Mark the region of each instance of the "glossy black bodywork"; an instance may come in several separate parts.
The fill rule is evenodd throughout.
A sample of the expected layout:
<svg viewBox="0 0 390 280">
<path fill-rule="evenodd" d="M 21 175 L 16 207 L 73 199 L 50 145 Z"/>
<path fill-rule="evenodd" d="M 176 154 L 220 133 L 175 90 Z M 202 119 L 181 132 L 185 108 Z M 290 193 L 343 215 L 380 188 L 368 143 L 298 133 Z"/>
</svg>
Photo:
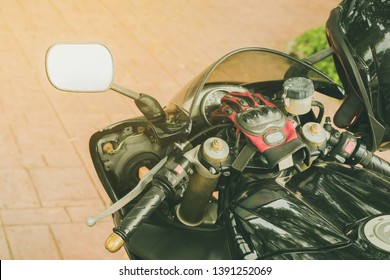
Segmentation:
<svg viewBox="0 0 390 280">
<path fill-rule="evenodd" d="M 126 244 L 126 249 L 132 257 L 143 259 L 165 260 L 172 259 L 197 260 L 230 259 L 232 258 L 227 241 L 227 236 L 224 228 L 200 228 L 202 227 L 195 228 L 184 226 L 177 222 L 175 223 L 169 222 L 163 219 L 157 214 L 139 228 L 133 236 L 129 243 Z"/>
<path fill-rule="evenodd" d="M 390 72 L 390 2 L 373 0 L 343 0 L 337 8 L 332 11 L 327 23 L 327 32 L 329 43 L 334 50 L 334 58 L 337 70 L 348 95 L 355 95 L 360 101 L 364 113 L 359 116 L 357 123 L 351 125 L 348 129 L 361 133 L 368 146 L 373 150 L 377 150 L 382 143 L 390 141 L 390 133 L 389 129 L 390 123 L 390 82 L 389 78 Z M 354 110 L 345 105 L 342 110 Z M 364 132 L 370 134 L 364 136 Z"/>
<path fill-rule="evenodd" d="M 274 259 L 390 259 L 390 254 L 375 248 L 365 241 L 361 233 L 361 228 L 366 220 L 381 214 L 390 214 L 390 184 L 388 179 L 373 172 L 335 163 L 322 163 L 312 167 L 308 170 L 295 176 L 284 186 L 273 181 L 260 182 L 255 180 L 248 184 L 236 202 L 232 211 L 238 217 L 247 233 L 247 242 L 258 254 L 257 258 Z"/>
</svg>

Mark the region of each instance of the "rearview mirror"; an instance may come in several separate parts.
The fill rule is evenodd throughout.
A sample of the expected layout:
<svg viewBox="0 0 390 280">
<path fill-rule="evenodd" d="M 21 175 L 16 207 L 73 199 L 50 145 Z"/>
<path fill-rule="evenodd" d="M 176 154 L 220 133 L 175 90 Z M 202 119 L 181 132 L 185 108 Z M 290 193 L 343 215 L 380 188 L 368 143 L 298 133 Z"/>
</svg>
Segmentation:
<svg viewBox="0 0 390 280">
<path fill-rule="evenodd" d="M 111 86 L 113 79 L 113 71 L 114 69 L 112 56 L 109 50 L 104 46 L 100 44 L 68 43 L 63 44 L 55 44 L 48 49 L 46 56 L 46 70 L 48 78 L 53 86 L 60 90 L 75 92 L 100 92 L 107 91 Z"/>
</svg>

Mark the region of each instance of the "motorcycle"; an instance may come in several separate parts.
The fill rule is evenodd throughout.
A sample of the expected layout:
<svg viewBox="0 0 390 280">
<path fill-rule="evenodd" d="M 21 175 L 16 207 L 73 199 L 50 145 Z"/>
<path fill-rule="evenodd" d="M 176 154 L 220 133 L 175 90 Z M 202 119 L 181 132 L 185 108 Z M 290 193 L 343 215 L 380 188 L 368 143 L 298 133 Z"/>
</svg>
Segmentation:
<svg viewBox="0 0 390 280">
<path fill-rule="evenodd" d="M 47 52 L 46 67 L 49 80 L 57 89 L 80 92 L 99 92 L 111 89 L 134 100 L 143 116 L 113 124 L 92 135 L 89 145 L 93 164 L 105 190 L 113 204 L 98 216 L 88 218 L 87 225 L 92 226 L 105 217 L 112 216 L 116 226 L 104 245 L 112 253 L 124 247 L 131 259 L 390 259 L 390 163 L 372 153 L 380 146 L 378 133 L 367 137 L 360 133 L 355 122 L 357 108 L 367 106 L 367 100 L 345 93 L 357 88 L 343 82 L 346 91 L 311 65 L 330 55 L 340 55 L 337 30 L 332 27 L 352 1 L 345 1 L 344 5 L 333 11 L 328 22 L 328 37 L 333 47 L 302 60 L 274 50 L 262 48 L 245 48 L 233 51 L 215 62 L 178 93 L 169 105 L 163 107 L 151 96 L 129 90 L 113 83 L 113 59 L 107 48 L 99 44 L 55 44 Z M 343 111 L 338 112 L 337 124 L 345 122 L 347 111 L 350 122 L 348 126 L 335 127 L 329 116 L 324 119 L 324 105 L 313 98 L 314 92 L 343 101 Z"/>
</svg>

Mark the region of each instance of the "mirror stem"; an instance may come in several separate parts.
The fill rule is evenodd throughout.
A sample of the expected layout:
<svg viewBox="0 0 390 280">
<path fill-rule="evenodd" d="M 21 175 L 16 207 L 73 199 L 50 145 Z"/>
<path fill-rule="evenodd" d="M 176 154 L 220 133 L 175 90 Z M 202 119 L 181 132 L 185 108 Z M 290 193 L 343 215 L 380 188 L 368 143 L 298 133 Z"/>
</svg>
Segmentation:
<svg viewBox="0 0 390 280">
<path fill-rule="evenodd" d="M 136 100 L 140 99 L 141 95 L 141 94 L 128 89 L 123 87 L 116 84 L 112 84 L 110 88 L 114 91 L 130 98 Z"/>
<path fill-rule="evenodd" d="M 137 93 L 133 91 L 123 87 L 116 84 L 112 84 L 110 88 L 114 91 L 126 96 L 134 100 L 136 105 L 146 118 L 154 124 L 159 124 L 165 121 L 166 116 L 163 109 L 157 100 L 150 96 L 146 94 Z"/>
</svg>

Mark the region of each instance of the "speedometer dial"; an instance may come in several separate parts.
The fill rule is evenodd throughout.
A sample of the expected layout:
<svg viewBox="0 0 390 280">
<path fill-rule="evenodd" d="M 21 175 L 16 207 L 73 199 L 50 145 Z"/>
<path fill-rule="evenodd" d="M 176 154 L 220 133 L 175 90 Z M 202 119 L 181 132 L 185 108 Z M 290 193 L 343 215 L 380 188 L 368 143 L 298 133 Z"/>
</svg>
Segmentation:
<svg viewBox="0 0 390 280">
<path fill-rule="evenodd" d="M 211 112 L 218 108 L 221 103 L 221 101 L 222 97 L 223 97 L 229 93 L 229 91 L 220 89 L 216 89 L 209 92 L 204 96 L 201 102 L 201 112 L 202 116 L 207 123 L 211 124 L 209 120 L 210 118 Z"/>
<path fill-rule="evenodd" d="M 226 85 L 220 86 L 214 86 L 210 88 L 205 92 L 200 105 L 200 112 L 204 120 L 210 125 L 211 125 L 210 120 L 211 112 L 212 112 L 217 108 L 218 108 L 221 103 L 221 99 L 226 95 L 231 92 L 248 92 L 248 89 L 245 88 L 238 85 Z"/>
</svg>

